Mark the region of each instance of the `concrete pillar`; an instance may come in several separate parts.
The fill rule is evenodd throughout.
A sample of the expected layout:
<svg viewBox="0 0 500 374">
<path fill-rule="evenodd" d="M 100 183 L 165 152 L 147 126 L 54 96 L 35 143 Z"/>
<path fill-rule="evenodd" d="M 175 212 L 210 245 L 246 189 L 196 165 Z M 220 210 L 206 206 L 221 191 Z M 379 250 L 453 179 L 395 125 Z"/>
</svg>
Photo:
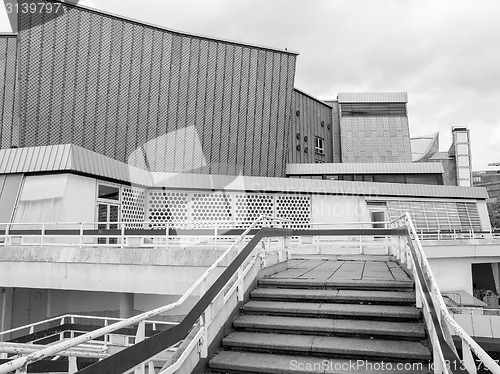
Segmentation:
<svg viewBox="0 0 500 374">
<path fill-rule="evenodd" d="M 119 317 L 122 318 L 129 318 L 133 316 L 134 314 L 134 294 L 132 293 L 121 293 L 120 296 L 120 313 Z"/>
<path fill-rule="evenodd" d="M 495 291 L 497 294 L 498 295 L 500 291 L 500 283 L 499 268 L 500 264 L 498 263 L 493 263 L 491 264 L 493 277 L 494 279 L 495 287 Z"/>
<path fill-rule="evenodd" d="M 52 317 L 52 310 L 51 306 L 52 302 L 52 291 L 51 289 L 47 289 L 46 294 L 46 319 L 48 319 Z"/>
<path fill-rule="evenodd" d="M 12 319 L 13 297 L 13 288 L 1 287 L 0 290 L 0 331 L 9 330 L 12 326 Z M 7 335 L 3 340 L 8 340 L 9 338 Z M 3 337 L 0 337 L 1 342 Z"/>
</svg>

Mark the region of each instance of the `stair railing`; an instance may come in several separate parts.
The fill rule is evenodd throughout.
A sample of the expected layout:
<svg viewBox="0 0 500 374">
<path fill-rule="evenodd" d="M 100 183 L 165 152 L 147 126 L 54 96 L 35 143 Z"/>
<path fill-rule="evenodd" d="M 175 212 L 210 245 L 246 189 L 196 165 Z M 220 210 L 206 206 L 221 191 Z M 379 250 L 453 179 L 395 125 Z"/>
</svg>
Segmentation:
<svg viewBox="0 0 500 374">
<path fill-rule="evenodd" d="M 477 373 L 477 369 L 473 354 L 477 357 L 481 366 L 488 369 L 494 374 L 500 374 L 500 367 L 465 331 L 454 319 L 450 313 L 442 296 L 422 246 L 419 236 L 409 213 L 406 213 L 390 222 L 393 227 L 406 227 L 407 231 L 406 238 L 402 237 L 398 239 L 393 236 L 392 254 L 412 271 L 416 286 L 417 306 L 422 306 L 424 316 L 427 326 L 433 350 L 433 370 L 434 374 L 447 373 Z M 453 330 L 456 336 L 461 338 L 462 360 L 459 358 L 449 329 Z"/>
<path fill-rule="evenodd" d="M 282 227 L 287 220 L 279 218 L 265 216 L 261 216 L 245 230 L 182 296 L 175 302 L 152 310 L 68 340 L 47 347 L 25 356 L 19 357 L 8 362 L 0 365 L 0 374 L 5 374 L 16 370 L 16 373 L 27 373 L 27 365 L 55 355 L 84 343 L 101 337 L 121 329 L 137 325 L 136 344 L 78 372 L 87 374 L 94 373 L 99 374 L 107 372 L 120 373 L 127 372 L 142 364 L 150 358 L 185 338 L 191 329 L 197 322 L 201 315 L 201 337 L 207 334 L 207 326 L 205 325 L 207 308 L 215 297 L 224 291 L 224 287 L 236 277 L 236 286 L 241 297 L 244 270 L 242 266 L 262 238 L 281 237 L 291 236 L 292 230 L 280 228 L 263 228 L 256 230 L 259 225 L 270 224 L 278 221 Z M 168 328 L 147 339 L 144 336 L 144 325 L 146 320 L 165 312 L 181 307 L 186 301 L 198 288 L 200 292 L 200 299 L 183 320 L 180 324 Z M 238 253 L 232 262 L 217 278 L 210 287 L 208 279 L 229 255 L 234 252 Z M 206 340 L 200 339 L 205 345 L 202 349 L 202 356 L 207 354 L 208 344 Z M 253 234 L 251 240 L 245 245 L 245 238 Z M 137 369 L 144 374 L 144 366 Z M 266 255 L 261 252 L 258 257 Z M 147 370 L 152 371 L 151 365 Z"/>
</svg>

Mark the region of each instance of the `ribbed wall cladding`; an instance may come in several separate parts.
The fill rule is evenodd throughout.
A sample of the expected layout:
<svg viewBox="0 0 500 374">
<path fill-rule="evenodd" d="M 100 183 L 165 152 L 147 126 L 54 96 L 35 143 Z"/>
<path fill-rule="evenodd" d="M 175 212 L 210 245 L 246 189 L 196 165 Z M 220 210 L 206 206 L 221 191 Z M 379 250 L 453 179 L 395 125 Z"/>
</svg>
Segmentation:
<svg viewBox="0 0 500 374">
<path fill-rule="evenodd" d="M 16 74 L 17 64 L 17 39 L 15 35 L 8 35 L 2 34 L 0 37 L 0 148 L 8 148 L 19 145 L 19 128 L 17 86 L 17 78 Z"/>
<path fill-rule="evenodd" d="M 32 146 L 71 143 L 144 169 L 155 171 L 265 176 L 285 176 L 286 153 L 296 58 L 294 53 L 245 45 L 184 34 L 127 20 L 81 8 L 63 5 L 65 13 L 51 19 L 44 19 L 44 14 L 21 13 L 20 42 L 21 146 Z"/>
<path fill-rule="evenodd" d="M 288 163 L 313 163 L 317 162 L 328 163 L 334 162 L 334 149 L 335 145 L 333 140 L 332 109 L 329 105 L 299 90 L 295 89 L 293 93 L 291 127 L 288 144 Z M 315 152 L 315 145 L 316 137 L 323 139 L 324 147 L 324 154 Z"/>
</svg>

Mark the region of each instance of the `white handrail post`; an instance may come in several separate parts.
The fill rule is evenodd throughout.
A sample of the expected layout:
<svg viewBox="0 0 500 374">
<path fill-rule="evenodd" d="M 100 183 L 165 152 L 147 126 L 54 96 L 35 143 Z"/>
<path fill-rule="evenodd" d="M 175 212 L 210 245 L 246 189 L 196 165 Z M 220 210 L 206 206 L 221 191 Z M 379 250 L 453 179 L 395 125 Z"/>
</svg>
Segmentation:
<svg viewBox="0 0 500 374">
<path fill-rule="evenodd" d="M 120 223 L 121 227 L 121 248 L 124 248 L 125 240 L 125 223 L 123 222 Z"/>
<path fill-rule="evenodd" d="M 9 222 L 6 226 L 5 233 L 5 246 L 9 245 L 11 244 L 10 235 L 10 228 L 11 224 Z"/>
<path fill-rule="evenodd" d="M 217 249 L 218 239 L 218 224 L 219 223 L 215 222 L 214 227 L 214 246 L 215 248 L 213 249 Z"/>
<path fill-rule="evenodd" d="M 42 224 L 41 229 L 40 245 L 43 246 L 44 244 L 45 228 L 45 224 Z"/>
<path fill-rule="evenodd" d="M 79 244 L 80 249 L 83 245 L 83 240 L 84 226 L 83 221 L 81 224 L 80 222 L 80 226 L 79 243 Z"/>
<path fill-rule="evenodd" d="M 244 299 L 244 282 L 243 263 L 238 269 L 238 278 L 237 280 L 238 284 L 237 289 L 238 291 L 237 296 L 237 300 L 239 301 L 243 301 Z"/>
<path fill-rule="evenodd" d="M 154 362 L 153 361 L 149 361 L 148 366 L 148 374 L 156 374 L 154 366 Z"/>
<path fill-rule="evenodd" d="M 169 246 L 170 232 L 169 234 L 170 230 L 170 226 L 169 222 L 166 223 L 166 227 L 165 230 L 166 228 L 165 248 L 168 248 Z"/>
<path fill-rule="evenodd" d="M 77 357 L 75 356 L 71 356 L 69 357 L 68 358 L 69 363 L 68 368 L 68 374 L 73 374 L 77 372 L 78 371 L 77 362 Z"/>
<path fill-rule="evenodd" d="M 462 350 L 463 364 L 467 371 L 471 374 L 475 374 L 477 373 L 477 369 L 474 358 L 473 359 L 472 353 L 469 347 L 463 339 L 462 342 Z"/>
<path fill-rule="evenodd" d="M 139 343 L 145 339 L 145 321 L 143 320 L 139 322 L 135 338 L 135 344 Z M 135 374 L 145 374 L 145 364 L 143 361 L 134 371 Z"/>
</svg>

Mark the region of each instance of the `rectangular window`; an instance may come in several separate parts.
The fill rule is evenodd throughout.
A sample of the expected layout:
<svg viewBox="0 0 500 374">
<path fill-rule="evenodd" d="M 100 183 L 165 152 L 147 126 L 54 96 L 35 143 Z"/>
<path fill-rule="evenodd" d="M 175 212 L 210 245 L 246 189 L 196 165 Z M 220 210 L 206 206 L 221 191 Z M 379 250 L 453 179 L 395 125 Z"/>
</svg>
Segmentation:
<svg viewBox="0 0 500 374">
<path fill-rule="evenodd" d="M 320 137 L 316 136 L 315 147 L 315 153 L 317 154 L 324 155 L 324 139 Z"/>
<path fill-rule="evenodd" d="M 99 184 L 98 189 L 98 197 L 99 199 L 103 199 L 114 200 L 119 201 L 119 188 L 117 187 L 107 185 Z"/>
</svg>

